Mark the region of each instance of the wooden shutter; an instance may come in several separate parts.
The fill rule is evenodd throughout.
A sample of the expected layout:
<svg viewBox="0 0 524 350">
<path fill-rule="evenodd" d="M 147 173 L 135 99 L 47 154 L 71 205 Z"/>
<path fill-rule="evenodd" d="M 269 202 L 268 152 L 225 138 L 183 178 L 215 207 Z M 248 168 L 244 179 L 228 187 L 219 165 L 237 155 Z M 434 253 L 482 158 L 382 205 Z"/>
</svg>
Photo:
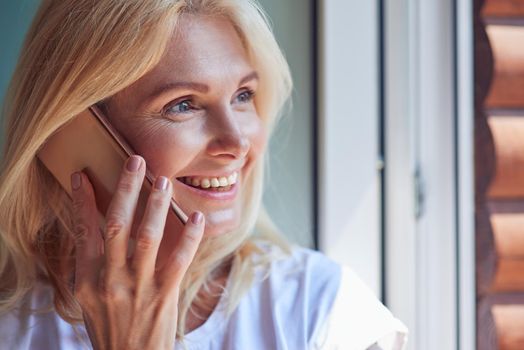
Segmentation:
<svg viewBox="0 0 524 350">
<path fill-rule="evenodd" d="M 477 300 L 477 349 L 524 350 L 524 0 L 475 0 L 475 153 L 476 203 Z"/>
</svg>

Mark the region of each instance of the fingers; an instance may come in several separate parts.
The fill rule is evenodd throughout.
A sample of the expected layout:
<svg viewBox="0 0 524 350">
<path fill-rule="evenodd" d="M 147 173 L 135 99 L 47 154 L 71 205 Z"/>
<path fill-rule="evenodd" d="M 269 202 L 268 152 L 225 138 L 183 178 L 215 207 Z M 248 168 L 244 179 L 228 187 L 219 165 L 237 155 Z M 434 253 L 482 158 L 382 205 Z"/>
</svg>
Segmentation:
<svg viewBox="0 0 524 350">
<path fill-rule="evenodd" d="M 102 241 L 99 232 L 99 228 L 97 223 L 98 213 L 93 189 L 86 175 L 80 172 L 72 174 L 71 179 L 72 194 L 74 223 L 75 223 L 74 232 L 75 252 L 76 256 L 75 285 L 75 292 L 84 285 L 91 285 L 96 281 L 98 270 L 99 261 L 101 256 Z"/>
<path fill-rule="evenodd" d="M 205 224 L 205 218 L 201 212 L 194 212 L 184 227 L 179 242 L 158 274 L 159 279 L 168 289 L 179 284 L 186 272 L 195 255 L 200 243 L 204 232 Z"/>
<path fill-rule="evenodd" d="M 134 155 L 128 159 L 123 169 L 114 195 L 110 204 L 106 215 L 105 240 L 106 267 L 109 274 L 114 269 L 118 269 L 127 265 L 127 256 L 128 242 L 138 198 L 142 185 L 145 172 L 144 160 L 139 156 Z"/>
<path fill-rule="evenodd" d="M 163 235 L 167 214 L 170 207 L 170 202 L 172 194 L 172 183 L 165 177 L 161 176 L 156 179 L 151 193 L 140 225 L 137 231 L 136 243 L 132 263 L 133 270 L 137 272 L 139 278 L 148 278 L 152 277 L 154 273 L 157 254 L 159 245 Z"/>
<path fill-rule="evenodd" d="M 76 227 L 77 280 L 81 283 L 88 282 L 92 286 L 98 285 L 99 273 L 105 260 L 103 279 L 109 281 L 113 280 L 118 276 L 125 276 L 118 273 L 128 268 L 128 242 L 145 173 L 145 163 L 140 156 L 131 156 L 123 170 L 116 190 L 107 211 L 103 242 L 100 237 L 98 223 L 98 213 L 93 189 L 86 175 L 81 173 L 75 173 L 72 177 L 73 197 Z M 176 246 L 160 269 L 155 268 L 159 247 L 162 240 L 173 191 L 172 184 L 166 177 L 161 176 L 156 180 L 147 202 L 143 216 L 137 228 L 136 240 L 133 255 L 130 261 L 135 278 L 144 281 L 156 279 L 160 286 L 170 289 L 179 284 L 193 259 L 203 236 L 205 226 L 203 214 L 199 212 L 193 213 L 181 233 Z"/>
</svg>

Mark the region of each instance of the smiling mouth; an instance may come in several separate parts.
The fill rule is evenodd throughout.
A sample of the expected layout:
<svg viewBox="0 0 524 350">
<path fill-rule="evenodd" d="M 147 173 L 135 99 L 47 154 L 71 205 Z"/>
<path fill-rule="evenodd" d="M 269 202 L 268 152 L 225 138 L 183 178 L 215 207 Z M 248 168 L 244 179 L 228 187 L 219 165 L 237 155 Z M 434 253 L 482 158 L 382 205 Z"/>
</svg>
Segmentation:
<svg viewBox="0 0 524 350">
<path fill-rule="evenodd" d="M 232 187 L 235 186 L 234 184 L 225 186 L 223 187 L 214 187 L 204 188 L 199 186 L 195 186 L 190 183 L 185 182 L 184 178 L 179 179 L 178 177 L 177 180 L 181 182 L 187 186 L 203 191 L 214 192 L 226 192 L 230 190 L 231 190 Z"/>
<path fill-rule="evenodd" d="M 226 192 L 230 191 L 233 186 L 237 183 L 238 176 L 238 172 L 234 172 L 228 176 L 214 177 L 182 177 L 176 179 L 189 187 L 197 188 L 195 189 L 211 192 Z"/>
</svg>

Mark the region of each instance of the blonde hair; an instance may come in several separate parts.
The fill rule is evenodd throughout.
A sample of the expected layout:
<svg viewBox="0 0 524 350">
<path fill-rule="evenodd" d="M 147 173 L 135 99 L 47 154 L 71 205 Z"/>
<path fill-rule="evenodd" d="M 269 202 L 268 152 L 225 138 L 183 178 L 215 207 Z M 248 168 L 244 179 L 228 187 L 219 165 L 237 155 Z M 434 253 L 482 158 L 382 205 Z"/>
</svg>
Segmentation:
<svg viewBox="0 0 524 350">
<path fill-rule="evenodd" d="M 9 311 L 27 294 L 41 273 L 53 285 L 55 310 L 70 323 L 82 322 L 81 312 L 71 292 L 70 279 L 63 276 L 75 255 L 71 234 L 73 226 L 69 199 L 58 183 L 34 156 L 50 135 L 89 106 L 108 98 L 133 83 L 153 68 L 160 60 L 182 14 L 198 14 L 224 16 L 234 25 L 260 78 L 260 84 L 255 99 L 256 109 L 271 133 L 291 92 L 292 84 L 288 65 L 273 35 L 266 16 L 255 0 L 43 0 L 26 38 L 19 61 L 6 96 L 4 112 L 6 134 L 0 184 L 0 313 Z M 233 310 L 253 279 L 255 263 L 251 257 L 257 251 L 256 238 L 262 237 L 278 244 L 287 251 L 287 245 L 274 234 L 276 230 L 261 206 L 264 174 L 267 158 L 258 161 L 245 184 L 243 222 L 234 232 L 207 239 L 203 242 L 183 282 L 179 304 L 178 336 L 183 336 L 186 317 L 192 304 L 199 305 L 198 291 L 210 281 L 210 272 L 227 259 L 234 259 L 230 275 L 229 312 Z M 266 263 L 275 257 L 266 256 Z"/>
</svg>

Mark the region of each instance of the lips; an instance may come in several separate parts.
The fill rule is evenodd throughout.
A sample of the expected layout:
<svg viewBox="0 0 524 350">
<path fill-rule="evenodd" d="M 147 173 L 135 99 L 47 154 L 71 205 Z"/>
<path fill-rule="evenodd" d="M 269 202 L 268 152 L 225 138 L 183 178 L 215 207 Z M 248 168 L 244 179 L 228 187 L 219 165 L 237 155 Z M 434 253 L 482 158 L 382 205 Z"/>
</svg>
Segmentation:
<svg viewBox="0 0 524 350">
<path fill-rule="evenodd" d="M 198 188 L 209 189 L 216 189 L 227 188 L 231 185 L 235 184 L 237 180 L 238 176 L 238 172 L 236 171 L 226 176 L 208 177 L 192 176 L 180 177 L 176 179 L 190 186 Z"/>
<path fill-rule="evenodd" d="M 177 178 L 177 183 L 181 183 L 182 188 L 190 193 L 210 200 L 225 201 L 231 200 L 235 198 L 238 191 L 239 183 L 237 179 L 234 184 L 229 184 L 225 186 L 203 188 L 199 186 L 193 186 L 191 182 L 191 184 L 186 183 L 186 177 Z"/>
</svg>

